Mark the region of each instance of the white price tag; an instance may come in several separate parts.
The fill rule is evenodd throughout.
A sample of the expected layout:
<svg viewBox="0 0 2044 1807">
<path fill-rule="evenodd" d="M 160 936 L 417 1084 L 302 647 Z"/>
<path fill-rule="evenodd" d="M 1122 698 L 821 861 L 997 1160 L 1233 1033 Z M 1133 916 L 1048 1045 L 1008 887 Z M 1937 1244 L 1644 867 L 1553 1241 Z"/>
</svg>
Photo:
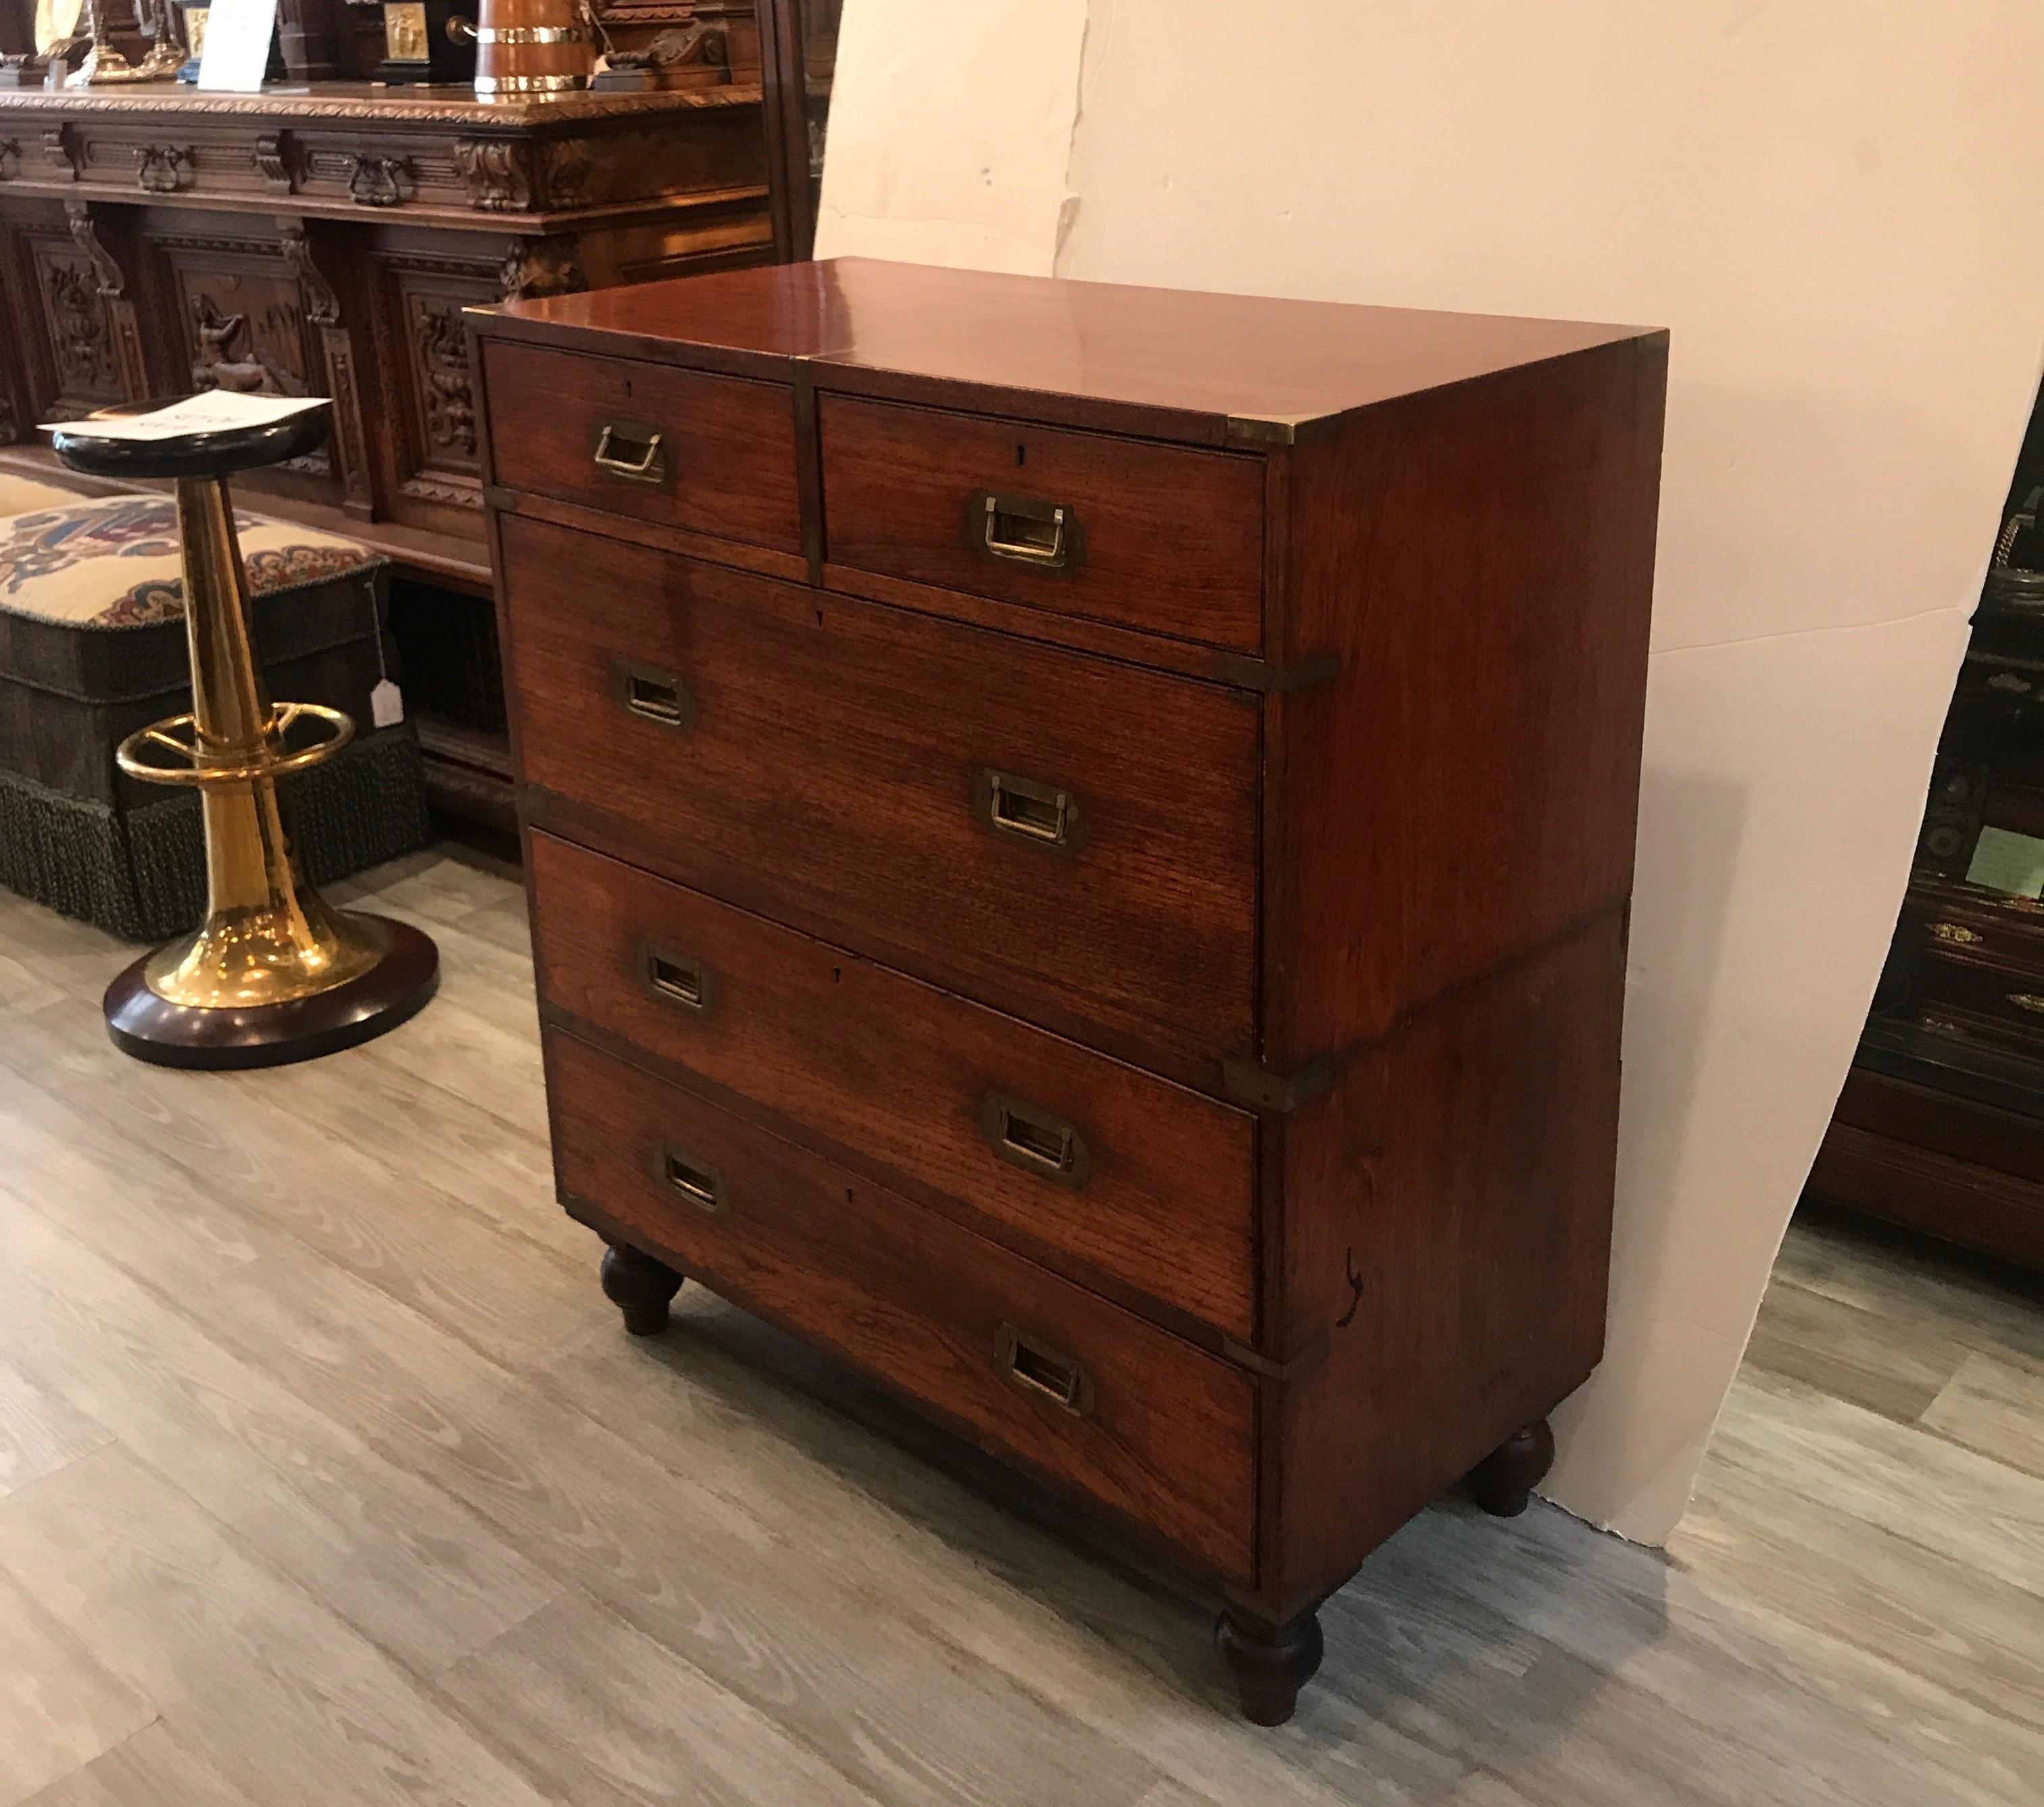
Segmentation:
<svg viewBox="0 0 2044 1807">
<path fill-rule="evenodd" d="M 372 722 L 378 729 L 390 727 L 402 723 L 405 719 L 402 695 L 399 685 L 386 677 L 372 689 L 370 698 Z"/>
</svg>

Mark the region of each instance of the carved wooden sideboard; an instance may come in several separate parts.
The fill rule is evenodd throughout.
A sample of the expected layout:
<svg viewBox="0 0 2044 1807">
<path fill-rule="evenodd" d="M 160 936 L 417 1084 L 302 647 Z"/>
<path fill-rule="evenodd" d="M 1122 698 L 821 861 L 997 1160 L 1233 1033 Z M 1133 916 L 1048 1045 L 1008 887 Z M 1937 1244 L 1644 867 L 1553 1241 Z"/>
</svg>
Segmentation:
<svg viewBox="0 0 2044 1807">
<path fill-rule="evenodd" d="M 0 303 L 11 329 L 0 337 L 0 442 L 9 464 L 47 461 L 33 424 L 121 401 L 213 386 L 335 397 L 336 430 L 328 450 L 259 483 L 266 508 L 351 526 L 405 565 L 461 587 L 486 592 L 475 420 L 461 312 L 470 303 L 558 293 L 768 259 L 773 250 L 759 89 L 743 86 L 581 96 L 522 106 L 478 104 L 465 90 L 390 90 L 336 83 L 236 96 L 159 86 L 119 92 L 0 91 Z"/>
<path fill-rule="evenodd" d="M 236 96 L 163 85 L 88 92 L 0 90 L 0 466 L 46 472 L 54 459 L 34 424 L 121 402 L 214 387 L 334 397 L 336 432 L 320 454 L 240 481 L 264 509 L 354 534 L 397 562 L 394 631 L 431 620 L 432 672 L 414 649 L 412 694 L 436 802 L 457 812 L 509 826 L 513 804 L 489 612 L 490 576 L 480 498 L 478 430 L 461 311 L 469 304 L 567 292 L 772 259 L 776 232 L 760 86 L 733 81 L 718 86 L 482 105 L 465 89 L 390 89 L 342 82 Z M 478 709 L 435 710 L 433 684 L 479 699 Z"/>
</svg>

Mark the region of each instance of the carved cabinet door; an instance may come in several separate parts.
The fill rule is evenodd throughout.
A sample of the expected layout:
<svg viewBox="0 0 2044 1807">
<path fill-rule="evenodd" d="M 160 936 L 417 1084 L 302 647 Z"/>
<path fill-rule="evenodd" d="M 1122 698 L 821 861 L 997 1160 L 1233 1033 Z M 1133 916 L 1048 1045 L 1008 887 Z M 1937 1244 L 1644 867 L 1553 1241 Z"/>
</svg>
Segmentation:
<svg viewBox="0 0 2044 1807">
<path fill-rule="evenodd" d="M 31 417 L 15 422 L 16 433 L 25 435 L 35 420 L 74 417 L 128 398 L 116 323 L 93 252 L 77 240 L 60 208 L 31 205 L 0 221 L 6 267 L 0 285 L 0 303 L 20 330 L 10 332 L 13 378 L 25 393 L 13 398 L 15 412 Z"/>
</svg>

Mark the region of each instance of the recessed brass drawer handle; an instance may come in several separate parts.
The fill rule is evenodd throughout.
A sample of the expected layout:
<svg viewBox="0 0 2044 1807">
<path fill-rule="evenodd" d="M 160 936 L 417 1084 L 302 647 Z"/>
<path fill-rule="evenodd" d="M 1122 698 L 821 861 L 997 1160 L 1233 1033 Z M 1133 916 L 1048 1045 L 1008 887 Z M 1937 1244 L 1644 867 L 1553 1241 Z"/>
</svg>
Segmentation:
<svg viewBox="0 0 2044 1807">
<path fill-rule="evenodd" d="M 1072 1124 L 1005 1094 L 996 1092 L 986 1096 L 981 1110 L 981 1130 L 997 1157 L 1019 1168 L 1078 1189 L 1084 1187 L 1089 1175 L 1089 1152 L 1085 1141 Z"/>
<path fill-rule="evenodd" d="M 974 799 L 976 812 L 994 831 L 1058 850 L 1075 851 L 1081 837 L 1082 824 L 1078 802 L 1071 792 L 1055 786 L 984 767 L 976 775 Z"/>
<path fill-rule="evenodd" d="M 702 962 L 648 943 L 641 943 L 638 951 L 638 968 L 643 982 L 653 994 L 700 1015 L 709 1007 L 712 987 L 709 973 Z"/>
<path fill-rule="evenodd" d="M 724 1183 L 718 1170 L 670 1144 L 663 1143 L 655 1149 L 653 1166 L 655 1182 L 700 1210 L 711 1214 L 721 1214 L 728 1207 Z"/>
<path fill-rule="evenodd" d="M 672 672 L 624 661 L 613 662 L 613 688 L 618 701 L 629 713 L 662 726 L 679 729 L 691 726 L 695 718 L 694 700 L 683 679 Z"/>
<path fill-rule="evenodd" d="M 2007 995 L 2007 1001 L 2018 1008 L 2031 1014 L 2044 1015 L 2044 996 L 2027 993 L 2014 992 Z"/>
<path fill-rule="evenodd" d="M 1069 573 L 1077 569 L 1083 553 L 1084 535 L 1077 516 L 1069 507 L 1033 499 L 980 491 L 973 497 L 967 510 L 968 538 L 974 550 L 986 557 L 1052 572 Z"/>
<path fill-rule="evenodd" d="M 1003 1324 L 997 1333 L 994 1348 L 995 1364 L 1006 1379 L 1022 1391 L 1044 1398 L 1075 1416 L 1088 1416 L 1094 1407 L 1094 1391 L 1090 1375 L 1078 1360 L 1009 1325 Z"/>
<path fill-rule="evenodd" d="M 663 434 L 658 429 L 612 419 L 599 424 L 592 456 L 594 464 L 605 474 L 619 480 L 653 485 L 664 484 L 668 474 L 663 447 Z"/>
</svg>

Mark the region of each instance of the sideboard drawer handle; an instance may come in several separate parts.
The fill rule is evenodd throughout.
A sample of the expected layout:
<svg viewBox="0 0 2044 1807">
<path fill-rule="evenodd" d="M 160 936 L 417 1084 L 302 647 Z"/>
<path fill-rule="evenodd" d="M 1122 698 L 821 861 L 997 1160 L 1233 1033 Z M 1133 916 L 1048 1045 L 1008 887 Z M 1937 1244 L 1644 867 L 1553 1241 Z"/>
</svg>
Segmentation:
<svg viewBox="0 0 2044 1807">
<path fill-rule="evenodd" d="M 2021 1010 L 2033 1015 L 2044 1015 L 2044 997 L 2034 994 L 2012 992 L 2006 995 L 2008 1002 Z"/>
<path fill-rule="evenodd" d="M 1079 1360 L 1005 1323 L 997 1333 L 994 1352 L 996 1364 L 1007 1379 L 1023 1391 L 1046 1399 L 1076 1416 L 1088 1416 L 1094 1408 L 1093 1380 Z"/>
<path fill-rule="evenodd" d="M 647 988 L 657 996 L 699 1014 L 709 1008 L 711 987 L 708 970 L 700 961 L 674 953 L 650 943 L 642 943 L 640 949 L 640 972 Z"/>
<path fill-rule="evenodd" d="M 1089 1175 L 1089 1153 L 1086 1142 L 1073 1124 L 1004 1093 L 990 1093 L 982 1105 L 982 1130 L 997 1157 L 1025 1171 L 1055 1180 L 1077 1189 L 1083 1187 Z"/>
<path fill-rule="evenodd" d="M 655 1152 L 655 1177 L 659 1183 L 697 1208 L 711 1214 L 720 1214 L 727 1208 L 724 1181 L 717 1169 L 669 1144 L 662 1144 Z"/>
<path fill-rule="evenodd" d="M 592 456 L 596 466 L 608 475 L 620 480 L 655 485 L 665 483 L 667 474 L 661 431 L 619 420 L 605 420 L 600 425 Z"/>
<path fill-rule="evenodd" d="M 988 557 L 1048 571 L 1067 573 L 1077 568 L 1083 547 L 1083 535 L 1075 514 L 1068 507 L 1034 499 L 981 491 L 975 494 L 968 508 L 969 536 L 976 551 Z"/>
<path fill-rule="evenodd" d="M 978 774 L 974 800 L 983 820 L 997 831 L 1053 849 L 1070 851 L 1077 847 L 1080 826 L 1078 802 L 1071 792 L 1055 786 L 986 767 Z"/>
<path fill-rule="evenodd" d="M 657 724 L 677 729 L 688 727 L 694 720 L 694 700 L 686 685 L 677 673 L 621 661 L 613 663 L 613 685 L 618 700 L 628 712 Z"/>
</svg>

